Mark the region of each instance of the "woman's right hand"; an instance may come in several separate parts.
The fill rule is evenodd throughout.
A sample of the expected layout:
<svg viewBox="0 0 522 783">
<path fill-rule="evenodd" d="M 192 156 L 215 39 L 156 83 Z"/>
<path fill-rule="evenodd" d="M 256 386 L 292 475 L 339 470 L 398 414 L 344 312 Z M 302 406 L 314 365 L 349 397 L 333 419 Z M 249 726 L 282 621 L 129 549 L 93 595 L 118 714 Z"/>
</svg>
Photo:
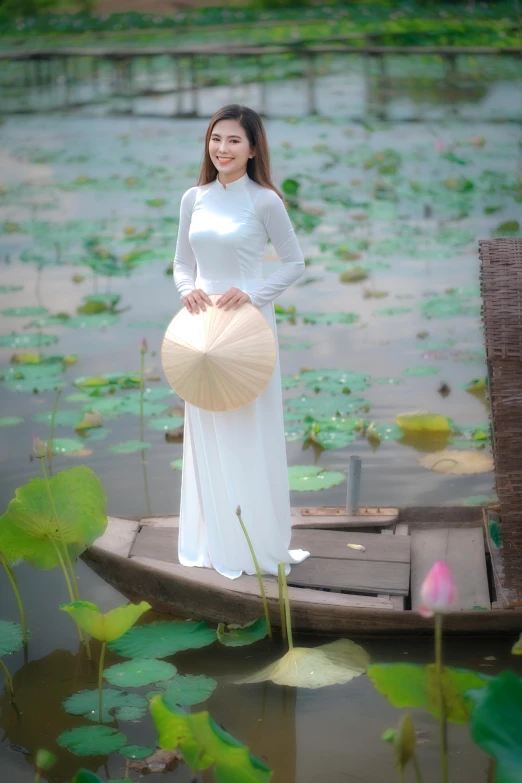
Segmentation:
<svg viewBox="0 0 522 783">
<path fill-rule="evenodd" d="M 206 309 L 205 303 L 212 307 L 212 302 L 207 294 L 201 289 L 195 289 L 182 298 L 184 305 L 191 314 L 198 313 L 200 308 L 205 311 Z"/>
</svg>

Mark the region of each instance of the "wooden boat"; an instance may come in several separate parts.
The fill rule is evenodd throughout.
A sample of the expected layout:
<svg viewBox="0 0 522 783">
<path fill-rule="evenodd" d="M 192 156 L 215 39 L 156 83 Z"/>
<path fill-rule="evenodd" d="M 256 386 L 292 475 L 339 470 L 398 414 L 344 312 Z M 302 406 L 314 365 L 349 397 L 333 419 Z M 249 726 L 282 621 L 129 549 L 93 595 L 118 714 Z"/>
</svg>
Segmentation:
<svg viewBox="0 0 522 783">
<path fill-rule="evenodd" d="M 445 630 L 457 634 L 519 633 L 522 629 L 522 609 L 508 607 L 501 583 L 501 554 L 491 534 L 492 513 L 477 507 L 364 508 L 351 515 L 342 507 L 293 507 L 292 512 L 292 548 L 304 548 L 311 552 L 310 558 L 293 567 L 288 578 L 293 628 L 299 632 L 339 635 L 432 633 L 434 623 L 419 616 L 420 586 L 433 562 L 442 558 L 450 565 L 459 595 L 452 614 L 445 617 Z M 211 623 L 248 623 L 263 614 L 257 577 L 245 575 L 233 581 L 211 569 L 181 566 L 177 557 L 178 517 L 110 518 L 106 533 L 82 556 L 97 573 L 131 600 L 147 600 L 156 610 L 170 612 L 181 618 L 203 619 Z M 275 576 L 263 577 L 273 626 L 279 626 L 278 584 Z M 348 544 L 362 544 L 364 551 L 353 549 Z"/>
</svg>

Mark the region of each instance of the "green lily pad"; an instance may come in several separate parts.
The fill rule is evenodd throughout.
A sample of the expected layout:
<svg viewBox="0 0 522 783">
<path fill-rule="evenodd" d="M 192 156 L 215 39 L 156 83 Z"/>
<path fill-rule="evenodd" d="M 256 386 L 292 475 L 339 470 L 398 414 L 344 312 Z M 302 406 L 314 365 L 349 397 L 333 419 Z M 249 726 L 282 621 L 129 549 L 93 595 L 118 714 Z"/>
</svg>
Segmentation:
<svg viewBox="0 0 522 783">
<path fill-rule="evenodd" d="M 134 745 L 130 745 L 123 748 L 119 750 L 119 754 L 126 758 L 133 759 L 142 759 L 146 758 L 154 753 L 154 748 L 149 747 L 145 746 Z"/>
<path fill-rule="evenodd" d="M 111 650 L 121 656 L 131 658 L 161 658 L 172 655 L 180 650 L 196 649 L 207 646 L 216 641 L 216 631 L 208 627 L 207 622 L 181 621 L 172 620 L 141 625 L 131 629 L 117 640 L 109 645 Z"/>
<path fill-rule="evenodd" d="M 168 707 L 175 706 L 191 706 L 207 700 L 214 691 L 217 686 L 217 682 L 213 679 L 202 675 L 197 676 L 189 675 L 182 676 L 178 674 L 173 677 L 171 681 L 164 683 L 159 683 L 160 688 L 163 684 L 167 689 L 162 695 L 165 703 Z M 153 692 L 147 696 L 151 699 L 157 692 Z"/>
<path fill-rule="evenodd" d="M 109 451 L 120 454 L 124 454 L 133 453 L 141 450 L 150 448 L 152 444 L 148 442 L 135 440 L 131 441 L 133 440 L 113 445 L 109 447 Z"/>
<path fill-rule="evenodd" d="M 112 666 L 104 671 L 104 676 L 110 684 L 125 687 L 139 687 L 171 678 L 176 674 L 177 670 L 175 666 L 167 662 L 150 658 L 134 658 L 134 659 Z"/>
<path fill-rule="evenodd" d="M 281 378 L 282 384 L 282 388 L 285 389 L 295 388 L 299 386 L 301 382 L 300 375 L 282 375 Z"/>
<path fill-rule="evenodd" d="M 23 290 L 23 286 L 19 285 L 0 285 L 0 294 L 4 294 L 17 292 Z"/>
<path fill-rule="evenodd" d="M 343 313 L 339 312 L 325 313 L 310 312 L 301 314 L 304 323 L 314 324 L 329 325 L 338 323 L 349 324 L 353 324 L 359 322 L 359 315 L 352 313 Z"/>
<path fill-rule="evenodd" d="M 259 618 L 254 621 L 244 626 L 233 624 L 226 626 L 222 623 L 218 625 L 217 634 L 218 641 L 223 645 L 232 647 L 249 645 L 266 637 L 268 633 L 266 621 L 264 618 Z"/>
<path fill-rule="evenodd" d="M 178 459 L 171 461 L 170 465 L 173 469 L 177 470 L 182 471 L 183 467 L 183 458 L 178 458 Z"/>
<path fill-rule="evenodd" d="M 0 657 L 13 653 L 22 648 L 24 644 L 23 637 L 22 626 L 16 623 L 0 620 Z M 28 638 L 30 637 L 30 633 L 28 630 L 27 633 Z"/>
<path fill-rule="evenodd" d="M 325 392 L 340 393 L 346 388 L 353 392 L 360 392 L 370 387 L 371 383 L 370 376 L 360 373 L 335 369 L 328 369 L 326 370 L 310 370 L 302 371 L 300 376 L 302 381 L 307 387 L 312 389 L 317 392 Z"/>
<path fill-rule="evenodd" d="M 20 334 L 12 331 L 10 334 L 4 335 L 0 335 L 0 347 L 20 349 L 34 347 L 41 347 L 50 345 L 58 342 L 59 338 L 54 335 L 40 333 L 36 334 L 27 334 L 29 333 Z"/>
<path fill-rule="evenodd" d="M 400 427 L 394 424 L 390 425 L 386 424 L 380 424 L 372 423 L 368 428 L 366 432 L 367 438 L 370 440 L 378 440 L 379 442 L 383 440 L 388 441 L 394 441 L 399 440 L 404 436 L 404 432 Z"/>
<path fill-rule="evenodd" d="M 119 322 L 120 318 L 118 314 L 110 312 L 88 315 L 82 315 L 72 316 L 65 318 L 61 316 L 45 316 L 30 323 L 29 326 L 35 328 L 44 328 L 50 326 L 66 326 L 72 328 L 84 329 L 88 328 L 97 329 L 113 325 Z"/>
<path fill-rule="evenodd" d="M 83 756 L 89 756 L 108 755 L 117 751 L 126 745 L 126 737 L 115 729 L 102 725 L 94 725 L 68 730 L 62 733 L 56 740 L 59 745 L 66 748 L 76 755 Z"/>
<path fill-rule="evenodd" d="M 309 397 L 305 395 L 285 400 L 286 406 L 300 411 L 303 415 L 310 414 L 316 417 L 338 416 L 349 415 L 361 411 L 367 411 L 370 407 L 368 401 L 363 398 L 350 395 L 337 395 Z"/>
<path fill-rule="evenodd" d="M 75 452 L 83 450 L 84 446 L 84 442 L 78 439 L 70 438 L 53 438 L 52 447 L 53 454 L 72 454 Z"/>
<path fill-rule="evenodd" d="M 105 374 L 93 376 L 84 376 L 74 379 L 73 384 L 80 388 L 85 388 L 111 386 L 115 386 L 123 388 L 130 387 L 138 388 L 140 384 L 140 377 L 139 373 L 105 373 Z"/>
<path fill-rule="evenodd" d="M 176 429 L 184 424 L 184 417 L 176 416 L 172 416 L 168 417 L 160 417 L 152 420 L 148 422 L 147 426 L 151 429 L 162 431 L 166 431 Z"/>
<path fill-rule="evenodd" d="M 54 422 L 55 426 L 74 426 L 81 421 L 81 416 L 77 411 L 65 410 L 55 411 L 54 418 Z M 50 425 L 53 417 L 53 411 L 49 411 L 47 412 L 39 412 L 33 416 L 33 421 Z"/>
<path fill-rule="evenodd" d="M 23 423 L 24 419 L 19 417 L 10 416 L 6 417 L 0 417 L 0 428 L 10 427 L 18 425 Z"/>
<path fill-rule="evenodd" d="M 341 483 L 345 480 L 345 475 L 340 472 L 330 470 L 316 466 L 306 465 L 293 465 L 288 467 L 288 473 L 290 489 L 296 491 L 312 491 L 328 489 Z"/>
<path fill-rule="evenodd" d="M 429 376 L 440 373 L 440 368 L 431 366 L 417 366 L 403 370 L 403 375 L 410 377 L 424 377 Z"/>
<path fill-rule="evenodd" d="M 83 301 L 87 303 L 99 303 L 104 304 L 110 308 L 115 307 L 118 303 L 121 297 L 120 294 L 112 293 L 100 293 L 94 294 L 87 295 L 83 297 Z"/>
<path fill-rule="evenodd" d="M 0 549 L 11 563 L 21 558 L 38 568 L 49 569 L 59 565 L 55 547 L 57 543 L 61 546 L 61 535 L 56 523 L 44 480 L 35 478 L 16 490 L 15 497 L 10 503 L 7 510 L 0 518 Z M 106 509 L 106 497 L 101 483 L 93 471 L 83 465 L 56 473 L 49 481 L 54 504 L 69 553 L 73 561 L 103 533 L 107 524 Z"/>
<path fill-rule="evenodd" d="M 47 308 L 43 307 L 36 307 L 21 307 L 7 308 L 1 311 L 0 310 L 1 314 L 7 317 L 31 317 L 35 316 L 42 315 L 48 312 Z"/>
<path fill-rule="evenodd" d="M 421 304 L 421 311 L 424 316 L 428 318 L 454 318 L 459 316 L 476 315 L 480 315 L 481 305 L 470 302 L 471 296 L 456 293 L 450 293 L 443 296 L 436 296 Z"/>
<path fill-rule="evenodd" d="M 144 388 L 144 401 L 161 400 L 171 396 L 175 396 L 175 393 L 173 389 L 169 387 L 157 387 L 153 388 Z"/>
<path fill-rule="evenodd" d="M 313 343 L 307 342 L 280 342 L 279 347 L 283 350 L 308 350 L 313 347 Z"/>
<path fill-rule="evenodd" d="M 390 307 L 381 309 L 376 311 L 376 314 L 381 315 L 391 315 L 389 316 L 406 314 L 412 312 L 412 308 L 404 307 L 396 306 L 398 307 Z"/>
<path fill-rule="evenodd" d="M 467 695 L 474 705 L 471 717 L 471 734 L 473 739 L 481 749 L 496 759 L 496 767 L 495 780 L 499 783 L 516 783 L 522 779 L 522 761 L 520 731 L 522 720 L 522 682 L 512 671 L 504 671 L 483 689 L 469 691 Z"/>
<path fill-rule="evenodd" d="M 109 722 L 114 719 L 131 721 L 140 719 L 146 712 L 148 705 L 147 700 L 140 695 L 110 688 L 104 688 L 102 696 L 103 716 L 103 722 Z M 96 690 L 83 690 L 67 698 L 62 705 L 66 712 L 73 715 L 81 715 L 93 721 L 97 722 L 99 718 L 98 703 L 100 691 Z"/>
</svg>

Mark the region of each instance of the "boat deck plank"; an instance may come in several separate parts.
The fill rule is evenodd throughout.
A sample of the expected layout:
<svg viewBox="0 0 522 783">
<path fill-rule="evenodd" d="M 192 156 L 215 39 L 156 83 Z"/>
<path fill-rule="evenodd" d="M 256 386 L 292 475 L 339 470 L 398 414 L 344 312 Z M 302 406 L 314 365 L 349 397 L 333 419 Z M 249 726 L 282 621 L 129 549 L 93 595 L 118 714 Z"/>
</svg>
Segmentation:
<svg viewBox="0 0 522 783">
<path fill-rule="evenodd" d="M 409 550 L 409 537 L 390 536 L 386 538 L 376 534 L 311 530 L 294 530 L 290 547 L 308 549 L 312 555 L 300 564 L 293 565 L 288 580 L 289 585 L 316 588 L 326 588 L 336 591 L 344 590 L 361 593 L 396 595 L 407 595 L 409 590 L 410 565 Z M 177 539 L 177 528 L 142 525 L 131 550 L 130 556 L 178 564 Z M 361 543 L 365 548 L 364 552 L 348 548 L 347 543 Z M 267 575 L 267 581 L 276 579 Z"/>
<path fill-rule="evenodd" d="M 476 608 L 491 609 L 491 603 L 485 557 L 483 530 L 480 526 L 475 528 L 446 528 L 427 530 L 411 530 L 411 589 L 413 610 L 417 610 L 421 604 L 420 592 L 422 583 L 433 564 L 439 560 L 445 561 L 451 570 L 456 587 L 457 597 L 451 611 L 472 610 Z"/>
</svg>

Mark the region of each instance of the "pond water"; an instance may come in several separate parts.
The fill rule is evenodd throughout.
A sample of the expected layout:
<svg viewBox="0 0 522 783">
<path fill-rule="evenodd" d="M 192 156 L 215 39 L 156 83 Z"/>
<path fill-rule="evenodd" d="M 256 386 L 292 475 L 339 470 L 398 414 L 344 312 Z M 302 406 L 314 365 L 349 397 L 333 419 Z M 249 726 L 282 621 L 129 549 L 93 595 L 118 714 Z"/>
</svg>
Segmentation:
<svg viewBox="0 0 522 783">
<path fill-rule="evenodd" d="M 420 455 L 446 447 L 448 438 L 413 439 L 397 432 L 395 416 L 418 409 L 445 415 L 455 423 L 449 448 L 488 451 L 488 412 L 483 394 L 466 391 L 469 382 L 486 377 L 480 311 L 477 240 L 499 234 L 516 235 L 521 209 L 521 133 L 518 125 L 452 120 L 442 114 L 416 124 L 400 121 L 400 100 L 390 105 L 394 121 L 353 124 L 345 118 L 300 117 L 266 122 L 276 183 L 294 179 L 300 186 L 292 215 L 307 262 L 306 275 L 276 302 L 296 309 L 293 320 L 281 313 L 279 327 L 289 465 L 310 465 L 345 473 L 351 453 L 363 457 L 362 504 L 419 505 L 476 503 L 493 493 L 493 473 L 460 476 L 431 472 L 418 463 Z M 116 409 L 123 397 L 135 411 L 136 388 L 119 389 L 113 396 L 101 385 L 93 398 L 73 380 L 113 372 L 127 377 L 139 370 L 141 338 L 147 338 L 146 464 L 152 514 L 178 513 L 181 472 L 170 465 L 182 456 L 182 441 L 168 441 L 157 419 L 182 415 L 181 400 L 170 394 L 161 372 L 159 351 L 164 330 L 181 305 L 171 277 L 167 274 L 174 252 L 180 196 L 196 180 L 207 121 L 101 117 L 67 114 L 5 118 L 2 129 L 0 210 L 1 242 L 1 361 L 5 380 L 0 386 L 2 418 L 2 509 L 18 487 L 39 473 L 30 456 L 33 432 L 47 439 L 56 386 L 62 385 L 54 436 L 62 452 L 52 460 L 55 471 L 77 464 L 89 465 L 102 480 L 112 516 L 147 513 L 140 453 L 117 453 L 110 448 L 139 438 L 139 416 Z M 366 678 L 316 691 L 292 690 L 271 685 L 233 686 L 226 678 L 275 656 L 267 642 L 237 650 L 209 648 L 175 655 L 182 673 L 205 673 L 218 679 L 218 688 L 206 704 L 214 717 L 275 769 L 275 783 L 307 783 L 323 775 L 330 781 L 389 781 L 394 775 L 390 748 L 380 740 L 382 730 L 397 723 L 397 715 Z M 63 729 L 85 723 L 61 711 L 61 700 L 82 687 L 94 687 L 96 676 L 79 655 L 72 621 L 57 609 L 67 598 L 59 575 L 20 565 L 17 572 L 33 636 L 26 667 L 21 652 L 7 660 L 21 694 L 18 716 L 2 696 L 0 760 L 1 778 L 12 783 L 31 781 L 31 758 L 8 748 L 13 742 L 33 752 L 40 746 L 57 751 L 53 740 Z M 357 433 L 347 446 L 324 449 L 304 439 L 305 414 L 331 415 L 328 399 L 334 392 L 345 416 L 354 414 L 379 428 L 381 443 Z M 447 662 L 491 673 L 509 664 L 511 640 L 447 641 Z M 469 740 L 467 727 L 451 727 L 451 761 L 454 780 L 487 780 L 487 759 Z M 430 661 L 432 641 L 362 640 L 374 660 Z M 48 781 L 66 783 L 81 764 L 99 770 L 105 778 L 122 776 L 122 758 L 82 760 L 62 750 Z M 80 562 L 78 570 L 82 595 L 105 610 L 121 603 L 121 597 Z M 437 780 L 435 722 L 419 712 L 416 728 L 423 732 L 419 753 L 426 781 Z M 350 371 L 351 395 L 328 383 L 316 394 L 299 375 L 302 369 Z M 292 491 L 292 505 L 345 505 L 346 481 L 319 492 Z M 10 365 L 12 354 L 40 349 L 43 355 L 78 356 L 76 364 Z M 505 81 L 482 98 L 513 106 L 518 102 L 518 85 Z M 121 724 L 131 742 L 155 743 L 151 722 Z M 80 436 L 73 427 L 91 407 L 102 411 L 105 425 Z M 77 312 L 90 296 L 102 294 L 120 299 L 95 316 Z M 1 574 L 2 619 L 18 619 L 8 584 Z M 355 270 L 365 279 L 343 284 L 339 275 Z M 188 770 L 181 768 L 168 779 L 189 781 Z M 275 267 L 271 248 L 267 248 L 266 275 Z M 349 313 L 351 323 L 310 323 L 340 319 Z M 68 320 L 50 318 L 67 312 Z"/>
</svg>

